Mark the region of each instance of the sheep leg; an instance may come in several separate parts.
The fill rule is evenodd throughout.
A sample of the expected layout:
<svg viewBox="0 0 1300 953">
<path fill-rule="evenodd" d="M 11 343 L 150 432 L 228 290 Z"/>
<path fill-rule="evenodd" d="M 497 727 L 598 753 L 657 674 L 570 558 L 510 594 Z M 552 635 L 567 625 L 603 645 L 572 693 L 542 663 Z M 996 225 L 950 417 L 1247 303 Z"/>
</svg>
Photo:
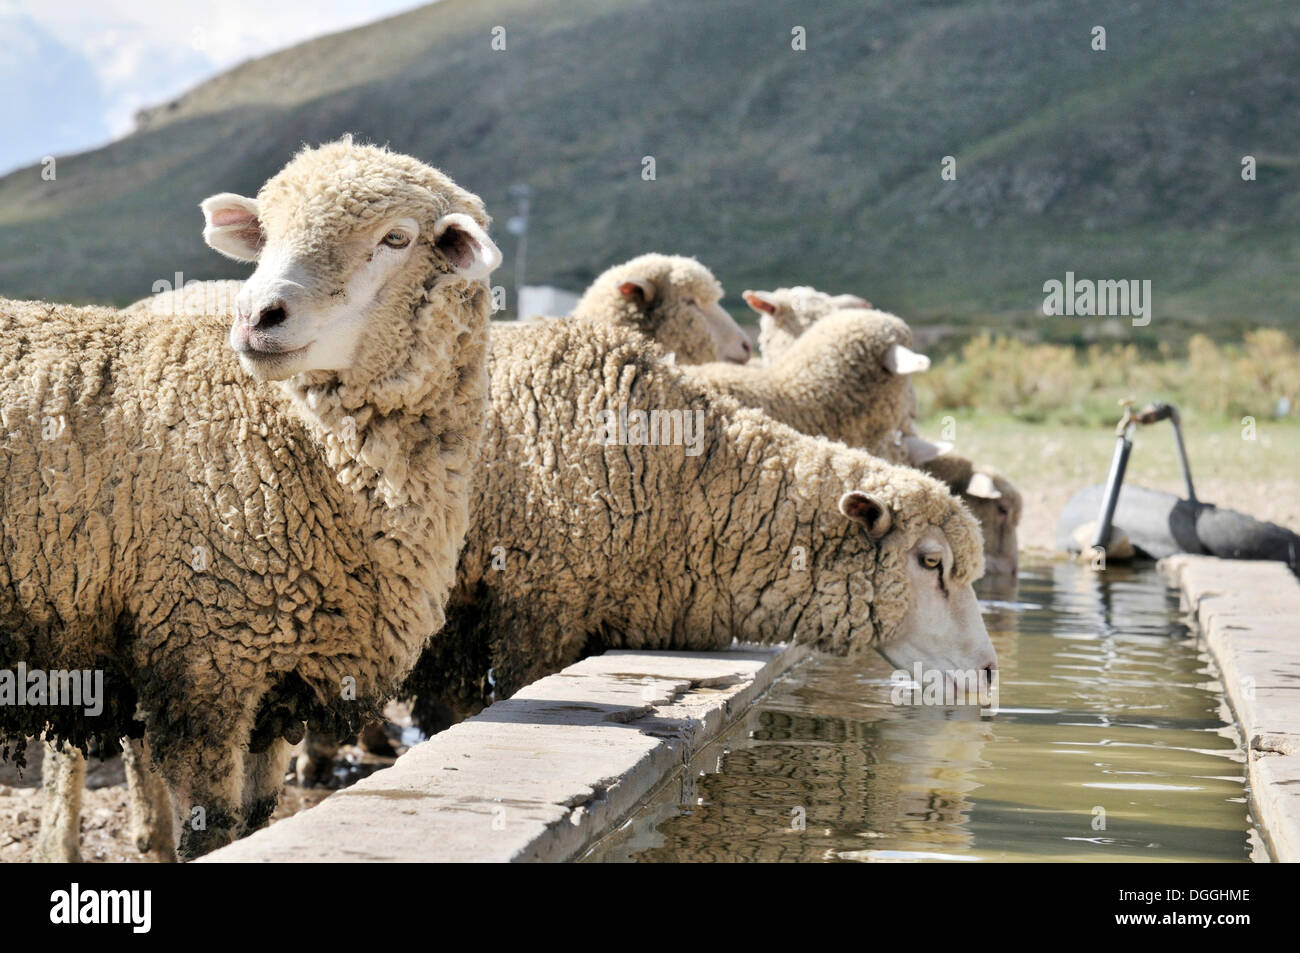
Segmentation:
<svg viewBox="0 0 1300 953">
<path fill-rule="evenodd" d="M 295 771 L 299 784 L 303 787 L 311 787 L 327 783 L 331 777 L 339 745 L 337 739 L 332 735 L 308 728 L 306 733 L 302 750 L 296 760 Z"/>
<path fill-rule="evenodd" d="M 37 859 L 42 862 L 59 863 L 75 863 L 81 861 L 79 846 L 82 802 L 86 773 L 86 760 L 76 747 L 46 741 L 42 769 L 43 806 L 37 852 Z"/>
<path fill-rule="evenodd" d="M 175 760 L 164 761 L 163 770 L 171 796 L 174 822 L 173 834 L 180 860 L 190 860 L 232 842 L 243 825 L 242 794 L 245 756 L 238 746 L 229 740 L 206 739 L 182 749 L 188 753 Z"/>
<path fill-rule="evenodd" d="M 509 598 L 488 592 L 476 606 L 453 604 L 448 607 L 446 624 L 425 649 L 404 685 L 404 694 L 413 698 L 413 716 L 423 732 L 430 736 L 478 713 L 495 701 L 511 697 L 516 691 L 541 677 L 557 672 L 589 652 L 585 641 L 569 640 L 546 646 L 543 655 L 529 640 L 534 633 L 554 627 L 566 632 L 570 625 L 555 623 L 548 610 L 523 597 Z M 582 632 L 582 625 L 575 620 L 572 630 Z"/>
<path fill-rule="evenodd" d="M 247 754 L 244 758 L 244 781 L 242 801 L 243 824 L 237 836 L 242 837 L 266 825 L 273 814 L 283 787 L 292 746 L 283 738 L 275 738 L 264 752 Z"/>
<path fill-rule="evenodd" d="M 411 700 L 413 719 L 426 736 L 431 736 L 457 723 L 457 707 L 470 707 L 468 702 L 481 696 L 480 685 L 491 664 L 485 616 L 476 604 L 455 600 L 447 606 L 445 625 L 427 645 L 403 684 L 399 697 Z"/>
<path fill-rule="evenodd" d="M 174 862 L 176 858 L 173 843 L 173 819 L 167 790 L 162 778 L 152 764 L 148 747 L 143 740 L 123 739 L 123 760 L 127 783 L 131 817 L 131 831 L 136 848 L 152 860 L 159 862 Z"/>
</svg>

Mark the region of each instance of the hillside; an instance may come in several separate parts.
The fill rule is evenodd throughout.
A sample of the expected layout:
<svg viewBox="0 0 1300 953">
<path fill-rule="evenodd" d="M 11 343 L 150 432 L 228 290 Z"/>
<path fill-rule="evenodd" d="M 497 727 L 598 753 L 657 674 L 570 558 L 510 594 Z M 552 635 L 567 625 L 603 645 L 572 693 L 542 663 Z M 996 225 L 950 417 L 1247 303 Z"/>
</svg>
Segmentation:
<svg viewBox="0 0 1300 953">
<path fill-rule="evenodd" d="M 1071 271 L 1082 277 L 1151 279 L 1155 305 L 1151 326 L 1133 335 L 1142 341 L 1177 340 L 1193 325 L 1220 336 L 1261 324 L 1300 325 L 1300 9 L 1287 0 L 1079 4 L 1070 0 L 826 0 L 817 4 L 736 0 L 447 0 L 248 63 L 145 115 L 137 132 L 105 149 L 59 159 L 57 181 L 43 182 L 37 166 L 0 179 L 0 295 L 124 303 L 145 295 L 158 279 L 237 277 L 247 272 L 203 247 L 197 202 L 217 190 L 251 193 L 301 145 L 352 132 L 429 160 L 486 198 L 509 264 L 507 187 L 525 181 L 534 188 L 528 281 L 578 289 L 609 263 L 652 249 L 696 254 L 720 274 L 736 309 L 742 289 L 803 282 L 858 292 L 912 319 L 959 326 L 977 322 L 1059 339 L 1097 328 L 1096 320 L 1041 316 L 1042 283 Z M 1242 182 L 1241 157 L 1258 156 L 1258 181 Z M 1093 24 L 1107 27 L 1108 51 L 1089 49 Z M 939 180 L 944 155 L 958 157 L 957 182 Z M 807 28 L 807 51 L 791 51 L 793 25 Z M 490 48 L 494 25 L 506 27 L 507 52 Z M 640 178 L 644 155 L 656 157 L 657 180 Z"/>
</svg>

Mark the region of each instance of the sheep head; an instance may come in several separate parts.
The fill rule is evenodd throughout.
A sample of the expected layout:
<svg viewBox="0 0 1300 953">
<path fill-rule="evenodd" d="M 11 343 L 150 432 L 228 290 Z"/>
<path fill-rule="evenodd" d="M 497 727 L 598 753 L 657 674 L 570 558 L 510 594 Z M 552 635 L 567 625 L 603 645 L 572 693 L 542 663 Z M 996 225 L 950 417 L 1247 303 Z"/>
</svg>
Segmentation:
<svg viewBox="0 0 1300 953">
<path fill-rule="evenodd" d="M 751 353 L 749 338 L 720 304 L 723 290 L 708 268 L 690 258 L 649 253 L 607 270 L 594 281 L 577 305 L 575 314 L 632 327 L 655 339 L 667 351 L 674 353 L 679 364 L 696 364 L 719 360 L 746 363 Z"/>
<path fill-rule="evenodd" d="M 794 466 L 793 483 L 816 495 L 808 499 L 815 510 L 806 573 L 795 568 L 768 585 L 761 602 L 768 607 L 788 602 L 800 605 L 794 632 L 777 624 L 778 632 L 838 653 L 876 650 L 896 668 L 910 671 L 919 662 L 926 671 L 971 673 L 992 672 L 998 662 L 972 586 L 984 571 L 980 530 L 974 519 L 942 483 L 919 472 L 886 464 L 858 451 L 829 448 L 817 453 L 802 452 Z M 789 511 L 776 514 L 777 522 L 792 519 L 800 504 L 792 497 Z"/>
<path fill-rule="evenodd" d="M 797 338 L 820 318 L 836 310 L 872 308 L 871 302 L 852 294 L 832 295 L 807 286 L 797 286 L 769 291 L 745 290 L 743 297 L 749 307 L 759 315 L 761 327 L 770 335 L 773 330 L 779 331 L 792 338 Z"/>
<path fill-rule="evenodd" d="M 820 320 L 786 352 L 773 362 L 773 366 L 801 367 L 815 361 L 841 363 L 852 369 L 835 376 L 841 383 L 884 383 L 892 381 L 904 387 L 910 375 L 928 370 L 931 362 L 928 357 L 911 349 L 912 332 L 904 320 L 886 312 L 859 308 L 836 310 Z"/>
<path fill-rule="evenodd" d="M 969 484 L 961 493 L 962 498 L 983 529 L 986 570 L 990 575 L 1015 576 L 1018 571 L 1018 536 L 1017 531 L 1022 509 L 1022 497 L 1015 487 L 1001 474 L 987 466 L 978 466 Z"/>
<path fill-rule="evenodd" d="M 206 243 L 228 257 L 257 264 L 238 297 L 229 341 L 245 369 L 257 379 L 278 380 L 309 372 L 341 372 L 367 367 L 377 373 L 401 363 L 420 330 L 414 314 L 427 296 L 452 290 L 441 285 L 482 282 L 500 262 L 500 253 L 486 233 L 487 219 L 480 199 L 457 186 L 442 173 L 410 157 L 345 140 L 301 152 L 252 199 L 225 192 L 203 201 Z"/>
<path fill-rule="evenodd" d="M 997 668 L 996 653 L 985 627 L 972 584 L 983 570 L 979 530 L 968 513 L 933 480 L 889 496 L 852 489 L 840 498 L 838 510 L 868 542 L 878 546 L 872 591 L 873 647 L 897 668 L 911 672 L 916 663 L 931 671 L 991 674 Z"/>
<path fill-rule="evenodd" d="M 982 531 L 986 571 L 989 575 L 1014 577 L 1018 571 L 1018 542 L 1017 529 L 1021 516 L 1023 501 L 1020 493 L 1004 475 L 987 465 L 977 464 L 945 447 L 938 454 L 930 454 L 919 460 L 913 457 L 914 464 L 949 486 L 950 490 L 959 497 L 979 523 Z M 916 438 L 909 438 L 909 450 L 913 443 Z M 926 441 L 916 441 L 916 445 L 925 445 Z"/>
<path fill-rule="evenodd" d="M 767 364 L 766 374 L 783 386 L 800 388 L 807 394 L 817 394 L 825 405 L 843 411 L 820 432 L 898 463 L 902 460 L 898 444 L 915 414 L 915 393 L 909 376 L 929 368 L 929 358 L 910 349 L 911 333 L 905 322 L 892 315 L 872 309 L 837 310 L 823 318 Z"/>
</svg>

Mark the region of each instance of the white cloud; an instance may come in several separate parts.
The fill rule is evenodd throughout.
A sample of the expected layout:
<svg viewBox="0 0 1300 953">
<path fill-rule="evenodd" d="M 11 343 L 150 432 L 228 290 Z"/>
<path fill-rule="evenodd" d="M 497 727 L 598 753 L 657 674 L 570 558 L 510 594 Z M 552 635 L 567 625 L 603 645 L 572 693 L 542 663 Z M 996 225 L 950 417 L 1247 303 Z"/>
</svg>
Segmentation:
<svg viewBox="0 0 1300 953">
<path fill-rule="evenodd" d="M 103 122 L 115 137 L 130 132 L 137 109 L 169 100 L 200 81 L 242 62 L 326 33 L 336 32 L 423 5 L 424 0 L 223 0 L 205 3 L 177 3 L 171 0 L 0 0 L 0 18 L 7 14 L 27 18 L 68 49 L 83 56 L 99 83 L 103 105 Z M 99 145 L 103 130 L 88 130 L 82 149 Z M 32 84 L 58 84 L 59 75 L 33 75 Z M 23 95 L 23 90 L 5 91 L 9 95 Z"/>
</svg>

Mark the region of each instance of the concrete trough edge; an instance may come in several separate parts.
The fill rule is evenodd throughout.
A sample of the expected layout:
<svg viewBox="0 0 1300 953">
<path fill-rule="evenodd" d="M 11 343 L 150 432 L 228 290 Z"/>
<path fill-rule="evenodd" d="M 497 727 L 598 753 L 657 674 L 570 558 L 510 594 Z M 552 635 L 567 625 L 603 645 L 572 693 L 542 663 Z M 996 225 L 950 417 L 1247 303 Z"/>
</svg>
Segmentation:
<svg viewBox="0 0 1300 953">
<path fill-rule="evenodd" d="M 1159 568 L 1181 592 L 1183 604 L 1194 620 L 1221 672 L 1227 697 L 1244 738 L 1253 813 L 1275 861 L 1300 863 L 1300 581 L 1280 562 L 1237 560 L 1182 554 L 1160 560 Z"/>
<path fill-rule="evenodd" d="M 810 655 L 806 645 L 736 646 L 722 652 L 614 651 L 580 661 L 408 750 L 394 765 L 328 797 L 315 806 L 201 858 L 198 862 L 557 862 L 575 858 L 629 816 L 654 789 L 744 713 L 783 674 Z"/>
</svg>

